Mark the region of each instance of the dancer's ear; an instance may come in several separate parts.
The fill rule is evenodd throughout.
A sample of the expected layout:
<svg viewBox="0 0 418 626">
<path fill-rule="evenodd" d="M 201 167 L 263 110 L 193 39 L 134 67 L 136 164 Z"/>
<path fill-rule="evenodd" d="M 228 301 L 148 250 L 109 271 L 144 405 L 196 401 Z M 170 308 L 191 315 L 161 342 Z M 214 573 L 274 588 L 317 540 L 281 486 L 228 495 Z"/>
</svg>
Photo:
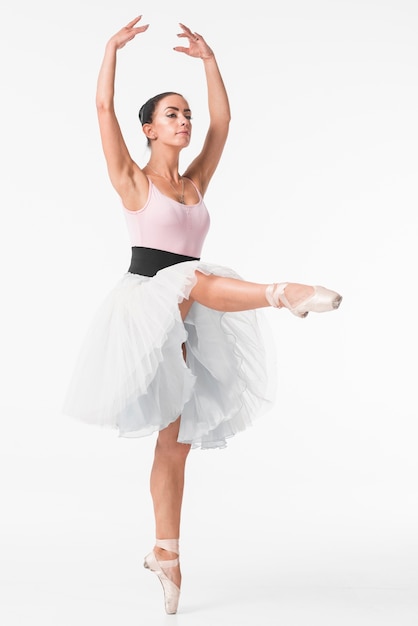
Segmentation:
<svg viewBox="0 0 418 626">
<path fill-rule="evenodd" d="M 142 129 L 147 138 L 151 140 L 156 138 L 156 136 L 155 132 L 152 127 L 152 124 L 148 123 L 147 123 L 142 126 Z"/>
</svg>

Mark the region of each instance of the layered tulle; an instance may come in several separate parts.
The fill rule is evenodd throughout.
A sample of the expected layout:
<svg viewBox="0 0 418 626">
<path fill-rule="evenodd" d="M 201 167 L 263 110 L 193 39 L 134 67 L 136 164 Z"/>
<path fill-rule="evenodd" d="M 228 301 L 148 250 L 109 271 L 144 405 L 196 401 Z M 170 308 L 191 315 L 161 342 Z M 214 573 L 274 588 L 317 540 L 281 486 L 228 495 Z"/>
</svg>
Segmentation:
<svg viewBox="0 0 418 626">
<path fill-rule="evenodd" d="M 162 429 L 181 416 L 179 441 L 196 447 L 211 448 L 224 447 L 227 439 L 251 425 L 254 419 L 270 407 L 273 401 L 276 378 L 273 343 L 267 323 L 260 311 L 225 313 L 212 310 L 195 302 L 184 323 L 181 318 L 178 304 L 189 295 L 196 280 L 196 271 L 236 278 L 241 278 L 231 269 L 194 260 L 167 267 L 151 278 L 129 273 L 125 275 L 108 296 L 95 316 L 81 350 L 64 406 L 64 413 L 89 423 L 117 428 L 122 437 L 145 436 Z M 182 350 L 183 342 L 186 346 L 186 362 Z"/>
</svg>

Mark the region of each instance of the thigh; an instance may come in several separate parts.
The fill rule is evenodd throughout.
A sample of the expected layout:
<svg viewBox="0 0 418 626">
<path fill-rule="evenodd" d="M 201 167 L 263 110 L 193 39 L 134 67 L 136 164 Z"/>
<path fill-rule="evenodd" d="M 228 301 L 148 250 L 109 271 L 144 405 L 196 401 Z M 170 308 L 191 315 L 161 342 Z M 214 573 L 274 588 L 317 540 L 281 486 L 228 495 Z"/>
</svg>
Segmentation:
<svg viewBox="0 0 418 626">
<path fill-rule="evenodd" d="M 216 278 L 211 275 L 207 275 L 197 270 L 196 270 L 195 274 L 196 278 L 196 284 L 193 289 L 198 285 L 202 284 L 203 292 L 210 283 L 211 278 Z M 195 300 L 190 294 L 188 300 L 184 299 L 179 305 L 179 307 L 182 319 L 184 321 L 188 314 Z"/>
<path fill-rule="evenodd" d="M 184 299 L 180 304 L 179 302 L 179 307 L 182 319 L 184 321 L 188 314 L 195 300 L 194 299 L 190 294 L 188 299 Z M 196 270 L 195 274 L 197 281 L 197 283 L 201 282 L 203 278 L 207 278 L 206 275 L 201 272 L 197 271 Z"/>
<path fill-rule="evenodd" d="M 183 300 L 180 304 L 179 302 L 179 307 L 182 320 L 184 321 L 187 316 L 194 301 L 191 297 L 187 300 Z"/>
</svg>

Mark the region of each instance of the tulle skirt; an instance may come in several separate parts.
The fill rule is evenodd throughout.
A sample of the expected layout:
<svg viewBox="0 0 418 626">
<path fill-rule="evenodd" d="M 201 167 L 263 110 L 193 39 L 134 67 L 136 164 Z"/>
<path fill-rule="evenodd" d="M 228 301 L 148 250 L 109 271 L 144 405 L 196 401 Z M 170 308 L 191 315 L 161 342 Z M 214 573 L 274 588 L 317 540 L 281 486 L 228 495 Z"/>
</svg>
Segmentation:
<svg viewBox="0 0 418 626">
<path fill-rule="evenodd" d="M 225 447 L 227 439 L 250 426 L 254 419 L 270 408 L 275 399 L 276 372 L 274 342 L 269 326 L 261 310 L 227 313 L 216 311 L 194 302 L 183 323 L 178 304 L 188 297 L 196 281 L 196 271 L 235 278 L 241 278 L 231 269 L 197 261 L 187 261 L 162 269 L 153 278 L 130 273 L 125 274 L 103 302 L 91 324 L 80 351 L 64 405 L 64 413 L 88 423 L 116 428 L 122 437 L 139 437 L 149 435 L 166 427 L 180 416 L 179 442 L 206 449 Z M 186 350 L 185 360 L 182 347 L 184 343 Z"/>
</svg>

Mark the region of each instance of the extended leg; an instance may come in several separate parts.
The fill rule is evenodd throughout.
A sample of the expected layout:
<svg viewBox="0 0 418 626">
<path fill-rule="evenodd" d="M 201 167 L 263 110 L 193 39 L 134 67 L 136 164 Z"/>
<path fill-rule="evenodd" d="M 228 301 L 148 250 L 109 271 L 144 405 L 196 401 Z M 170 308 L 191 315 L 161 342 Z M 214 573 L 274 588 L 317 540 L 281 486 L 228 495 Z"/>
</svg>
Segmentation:
<svg viewBox="0 0 418 626">
<path fill-rule="evenodd" d="M 196 272 L 197 282 L 192 290 L 190 299 L 213 309 L 228 312 L 241 311 L 272 306 L 280 308 L 284 306 L 300 317 L 305 317 L 309 311 L 322 312 L 338 308 L 342 298 L 335 292 L 324 288 L 296 283 L 264 284 L 255 283 L 238 279 L 213 275 L 206 275 L 200 272 Z"/>
</svg>

